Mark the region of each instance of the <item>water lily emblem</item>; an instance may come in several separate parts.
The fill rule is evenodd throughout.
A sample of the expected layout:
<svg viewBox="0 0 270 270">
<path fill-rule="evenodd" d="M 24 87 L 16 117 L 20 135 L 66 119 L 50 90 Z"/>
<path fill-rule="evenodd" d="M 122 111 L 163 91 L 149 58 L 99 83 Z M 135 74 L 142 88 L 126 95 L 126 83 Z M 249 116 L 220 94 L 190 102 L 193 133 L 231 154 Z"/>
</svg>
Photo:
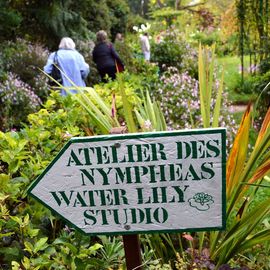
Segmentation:
<svg viewBox="0 0 270 270">
<path fill-rule="evenodd" d="M 210 205 L 214 203 L 213 197 L 210 195 L 206 193 L 202 192 L 198 193 L 196 193 L 193 197 L 188 200 L 191 207 L 193 207 L 200 211 L 206 211 L 210 209 Z"/>
</svg>

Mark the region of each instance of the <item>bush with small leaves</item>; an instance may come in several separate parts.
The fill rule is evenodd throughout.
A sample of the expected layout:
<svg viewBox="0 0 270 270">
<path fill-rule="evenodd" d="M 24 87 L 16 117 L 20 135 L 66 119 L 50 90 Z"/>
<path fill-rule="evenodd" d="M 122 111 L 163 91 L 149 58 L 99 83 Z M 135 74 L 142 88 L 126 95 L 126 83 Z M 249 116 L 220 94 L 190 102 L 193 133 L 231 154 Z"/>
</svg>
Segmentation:
<svg viewBox="0 0 270 270">
<path fill-rule="evenodd" d="M 2 83 L 0 83 L 0 113 L 1 129 L 4 130 L 21 127 L 21 124 L 27 120 L 27 115 L 36 111 L 40 108 L 41 102 L 40 98 L 35 94 L 32 88 L 21 80 L 16 75 L 12 73 L 8 73 L 7 79 Z"/>
<path fill-rule="evenodd" d="M 175 67 L 181 72 L 187 71 L 192 77 L 196 78 L 198 77 L 197 58 L 197 53 L 183 38 L 184 35 L 179 30 L 172 28 L 162 32 L 155 37 L 155 42 L 152 42 L 151 49 L 151 62 L 157 62 L 161 71 L 166 71 L 170 67 Z"/>
<path fill-rule="evenodd" d="M 189 129 L 202 127 L 202 121 L 200 107 L 199 82 L 190 76 L 187 72 L 181 73 L 174 67 L 169 67 L 167 71 L 161 76 L 160 81 L 156 88 L 152 93 L 159 102 L 165 118 L 167 125 L 170 129 Z M 220 122 L 219 127 L 227 127 L 228 144 L 230 145 L 234 136 L 237 127 L 232 115 L 229 111 L 230 104 L 225 93 L 224 92 L 222 100 L 222 106 L 219 121 Z M 213 88 L 213 96 L 211 102 L 212 111 L 213 110 L 215 102 L 214 96 L 219 86 L 219 81 L 215 79 L 215 84 Z"/>
<path fill-rule="evenodd" d="M 5 71 L 10 72 L 16 75 L 23 82 L 30 86 L 33 92 L 43 101 L 47 99 L 49 89 L 45 75 L 38 69 L 43 69 L 49 55 L 49 51 L 42 46 L 38 44 L 33 44 L 29 42 L 22 39 L 18 39 L 14 42 L 8 41 L 2 44 L 0 48 L 1 49 L 0 58 L 2 58 L 3 66 Z"/>
</svg>

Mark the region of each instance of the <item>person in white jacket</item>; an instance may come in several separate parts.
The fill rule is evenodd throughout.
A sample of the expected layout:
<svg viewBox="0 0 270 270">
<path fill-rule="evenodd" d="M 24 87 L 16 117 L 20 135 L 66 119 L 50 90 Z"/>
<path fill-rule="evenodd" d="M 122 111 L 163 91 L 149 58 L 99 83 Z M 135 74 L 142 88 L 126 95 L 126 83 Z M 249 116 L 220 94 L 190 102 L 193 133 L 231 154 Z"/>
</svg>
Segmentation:
<svg viewBox="0 0 270 270">
<path fill-rule="evenodd" d="M 144 57 L 144 58 L 146 61 L 150 61 L 150 45 L 148 35 L 149 34 L 145 33 L 144 34 L 140 36 L 141 47 Z"/>
</svg>

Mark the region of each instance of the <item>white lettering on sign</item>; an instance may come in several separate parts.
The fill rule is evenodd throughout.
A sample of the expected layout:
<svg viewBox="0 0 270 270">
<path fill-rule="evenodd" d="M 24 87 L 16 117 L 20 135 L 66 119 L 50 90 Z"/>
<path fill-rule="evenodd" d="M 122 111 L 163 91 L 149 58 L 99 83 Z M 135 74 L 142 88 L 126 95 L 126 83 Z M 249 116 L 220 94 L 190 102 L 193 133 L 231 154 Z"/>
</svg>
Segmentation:
<svg viewBox="0 0 270 270">
<path fill-rule="evenodd" d="M 162 132 L 74 138 L 70 140 L 44 172 L 34 183 L 30 189 L 30 194 L 80 230 L 88 234 L 133 233 L 198 230 L 224 229 L 225 219 L 225 129 L 218 128 L 186 131 Z"/>
</svg>

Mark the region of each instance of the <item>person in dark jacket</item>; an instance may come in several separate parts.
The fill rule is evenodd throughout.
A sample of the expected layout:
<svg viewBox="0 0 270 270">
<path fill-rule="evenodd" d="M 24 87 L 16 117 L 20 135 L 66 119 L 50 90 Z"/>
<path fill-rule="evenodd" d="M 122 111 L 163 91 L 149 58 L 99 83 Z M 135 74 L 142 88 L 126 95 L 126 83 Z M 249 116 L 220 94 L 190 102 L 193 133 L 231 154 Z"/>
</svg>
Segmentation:
<svg viewBox="0 0 270 270">
<path fill-rule="evenodd" d="M 96 63 L 98 71 L 101 77 L 103 82 L 106 82 L 106 75 L 108 75 L 111 79 L 115 79 L 116 77 L 117 70 L 121 69 L 122 70 L 124 66 L 119 56 L 115 50 L 112 44 L 107 41 L 107 34 L 105 31 L 101 30 L 97 32 L 96 37 L 97 42 L 95 48 L 94 46 L 93 55 L 93 61 Z"/>
</svg>

